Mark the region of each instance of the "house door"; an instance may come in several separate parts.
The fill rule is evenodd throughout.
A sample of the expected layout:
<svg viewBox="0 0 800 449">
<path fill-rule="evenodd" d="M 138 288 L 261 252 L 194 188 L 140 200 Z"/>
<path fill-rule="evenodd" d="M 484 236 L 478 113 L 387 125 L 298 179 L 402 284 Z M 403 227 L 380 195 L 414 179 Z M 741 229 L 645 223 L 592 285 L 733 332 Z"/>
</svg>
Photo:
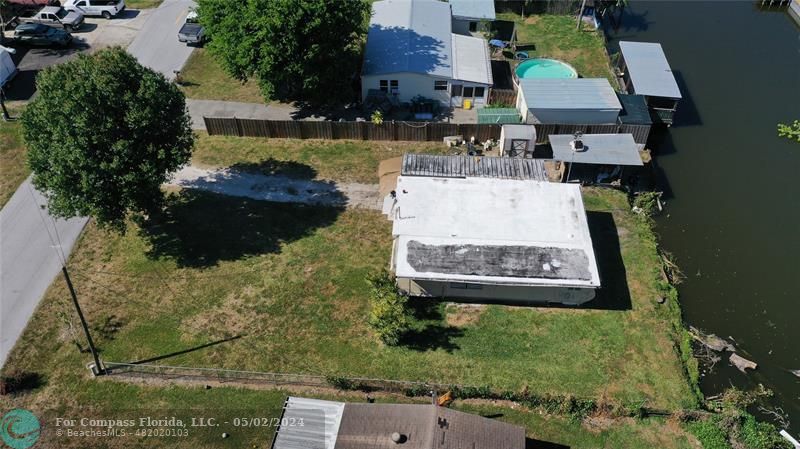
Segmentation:
<svg viewBox="0 0 800 449">
<path fill-rule="evenodd" d="M 454 107 L 458 107 L 458 108 L 462 107 L 463 97 L 463 85 L 459 84 L 451 84 L 451 106 Z"/>
</svg>

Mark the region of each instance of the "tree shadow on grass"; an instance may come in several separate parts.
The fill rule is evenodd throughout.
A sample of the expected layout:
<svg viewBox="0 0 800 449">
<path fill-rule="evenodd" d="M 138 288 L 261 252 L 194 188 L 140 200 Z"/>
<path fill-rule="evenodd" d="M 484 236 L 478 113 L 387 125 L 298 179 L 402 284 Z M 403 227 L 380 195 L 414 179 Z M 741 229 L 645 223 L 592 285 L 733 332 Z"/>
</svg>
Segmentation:
<svg viewBox="0 0 800 449">
<path fill-rule="evenodd" d="M 315 206 L 290 203 L 278 203 L 217 194 L 194 189 L 184 189 L 178 194 L 168 195 L 163 212 L 140 222 L 140 235 L 150 243 L 151 247 L 147 254 L 151 258 L 170 258 L 176 260 L 179 266 L 194 267 L 208 267 L 217 265 L 221 261 L 234 261 L 250 256 L 281 252 L 281 245 L 303 238 L 319 228 L 331 225 L 342 211 L 343 207 Z"/>
<path fill-rule="evenodd" d="M 452 339 L 463 336 L 463 331 L 457 327 L 449 325 L 445 322 L 444 309 L 444 303 L 430 298 L 423 298 L 413 297 L 408 299 L 408 305 L 414 322 L 411 329 L 404 333 L 400 339 L 400 345 L 416 351 L 427 351 L 441 349 L 447 352 L 451 352 L 460 348 Z"/>
<path fill-rule="evenodd" d="M 260 174 L 268 176 L 284 176 L 296 179 L 305 179 L 312 180 L 316 178 L 317 174 L 317 170 L 309 165 L 294 161 L 285 161 L 272 158 L 268 158 L 258 162 L 237 163 L 230 167 L 231 170 Z"/>
</svg>

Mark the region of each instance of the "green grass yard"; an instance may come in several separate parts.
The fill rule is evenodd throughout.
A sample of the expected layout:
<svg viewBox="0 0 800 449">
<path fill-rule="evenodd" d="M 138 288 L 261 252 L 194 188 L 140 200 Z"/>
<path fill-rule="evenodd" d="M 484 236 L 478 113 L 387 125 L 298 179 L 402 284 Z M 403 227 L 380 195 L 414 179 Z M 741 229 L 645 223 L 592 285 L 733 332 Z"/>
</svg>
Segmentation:
<svg viewBox="0 0 800 449">
<path fill-rule="evenodd" d="M 250 80 L 244 83 L 233 78 L 225 72 L 217 60 L 204 48 L 196 48 L 181 71 L 181 88 L 188 98 L 199 99 L 258 103 L 265 103 L 264 99 L 255 80 Z"/>
<path fill-rule="evenodd" d="M 21 130 L 21 124 L 18 120 L 14 122 L 0 122 L 0 208 L 6 204 L 18 187 L 30 173 L 26 160 L 26 149 L 24 145 Z M 9 111 L 12 116 L 17 116 L 21 113 L 21 109 L 11 107 Z"/>
<path fill-rule="evenodd" d="M 142 9 L 157 8 L 164 0 L 126 0 L 126 7 L 130 9 Z"/>
<path fill-rule="evenodd" d="M 533 44 L 535 48 L 531 50 L 526 50 L 531 58 L 542 57 L 558 59 L 571 64 L 578 72 L 581 77 L 588 78 L 608 78 L 613 87 L 617 85 L 610 67 L 603 36 L 600 31 L 589 30 L 585 24 L 581 31 L 576 30 L 575 18 L 571 16 L 549 15 L 533 15 L 524 19 L 519 15 L 511 13 L 500 13 L 497 18 L 517 22 L 518 44 Z"/>
<path fill-rule="evenodd" d="M 367 275 L 385 267 L 389 261 L 391 224 L 377 212 L 268 203 L 191 191 L 174 192 L 159 224 L 133 225 L 125 236 L 108 234 L 90 223 L 68 262 L 76 289 L 105 361 L 127 362 L 152 359 L 157 364 L 280 372 L 357 376 L 491 386 L 501 389 L 564 394 L 672 410 L 695 405 L 695 398 L 685 376 L 678 352 L 680 314 L 677 306 L 657 305 L 659 262 L 653 237 L 630 213 L 625 196 L 615 191 L 586 189 L 585 198 L 606 290 L 593 309 L 532 308 L 493 306 L 477 309 L 416 302 L 417 325 L 399 348 L 380 345 L 367 327 L 368 297 Z M 274 392 L 128 385 L 106 380 L 90 381 L 84 367 L 91 357 L 77 351 L 67 321 L 78 327 L 63 280 L 57 278 L 6 364 L 6 372 L 16 370 L 40 374 L 43 386 L 12 399 L 14 406 L 76 413 L 80 403 L 97 412 L 157 407 L 235 407 L 262 406 L 270 412 L 278 409 L 282 395 Z M 390 144 L 239 139 L 201 136 L 195 161 L 215 165 L 242 163 L 257 164 L 261 159 L 280 158 L 290 169 L 337 181 L 377 182 L 375 171 L 378 160 L 415 148 Z M 669 429 L 655 421 L 593 427 L 563 419 L 508 411 L 503 418 L 526 424 L 531 432 L 574 447 L 602 447 L 608 442 L 626 442 L 622 447 L 652 447 Z M 684 435 L 658 447 L 687 447 Z M 162 358 L 213 342 L 218 344 Z"/>
</svg>

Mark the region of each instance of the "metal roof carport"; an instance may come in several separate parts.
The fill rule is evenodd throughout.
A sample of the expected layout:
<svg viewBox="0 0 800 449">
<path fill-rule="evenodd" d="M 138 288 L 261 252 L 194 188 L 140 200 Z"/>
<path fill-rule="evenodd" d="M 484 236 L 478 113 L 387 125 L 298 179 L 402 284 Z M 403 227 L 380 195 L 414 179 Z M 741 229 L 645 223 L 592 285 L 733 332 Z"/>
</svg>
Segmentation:
<svg viewBox="0 0 800 449">
<path fill-rule="evenodd" d="M 553 153 L 553 160 L 579 164 L 613 165 L 642 166 L 643 163 L 639 154 L 638 147 L 631 134 L 584 134 L 579 138 L 583 141 L 584 149 L 573 151 L 571 142 L 575 139 L 575 135 L 550 135 L 549 138 Z"/>
</svg>

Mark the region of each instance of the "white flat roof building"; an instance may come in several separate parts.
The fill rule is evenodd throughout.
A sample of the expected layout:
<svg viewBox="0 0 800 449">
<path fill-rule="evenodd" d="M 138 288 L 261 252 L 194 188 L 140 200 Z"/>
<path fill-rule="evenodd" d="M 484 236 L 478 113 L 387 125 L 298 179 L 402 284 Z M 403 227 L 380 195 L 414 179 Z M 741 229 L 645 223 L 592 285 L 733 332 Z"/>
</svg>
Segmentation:
<svg viewBox="0 0 800 449">
<path fill-rule="evenodd" d="M 579 186 L 528 180 L 477 178 L 400 177 L 397 181 L 396 200 L 388 216 L 393 220 L 394 251 L 392 264 L 397 278 L 510 286 L 596 288 L 600 286 L 599 274 Z"/>
</svg>

